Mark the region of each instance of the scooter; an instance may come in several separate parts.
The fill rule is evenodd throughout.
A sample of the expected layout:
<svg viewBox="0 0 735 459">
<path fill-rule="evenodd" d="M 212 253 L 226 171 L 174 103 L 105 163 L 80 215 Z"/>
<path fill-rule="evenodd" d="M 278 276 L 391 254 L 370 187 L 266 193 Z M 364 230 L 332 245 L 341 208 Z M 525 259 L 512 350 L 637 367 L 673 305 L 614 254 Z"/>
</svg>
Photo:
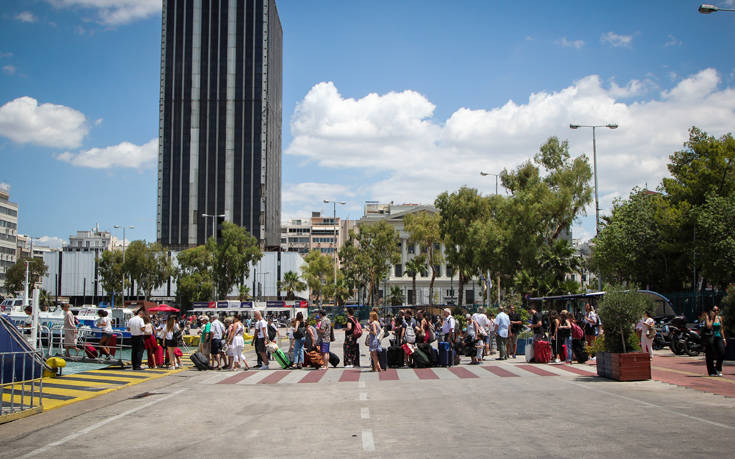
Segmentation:
<svg viewBox="0 0 735 459">
<path fill-rule="evenodd" d="M 686 318 L 682 316 L 677 316 L 671 320 L 670 333 L 670 339 L 669 346 L 673 353 L 677 355 L 682 355 L 686 354 L 690 356 L 698 356 L 704 349 L 701 337 L 699 330 L 700 326 L 695 320 L 695 328 L 688 328 L 686 325 Z"/>
</svg>

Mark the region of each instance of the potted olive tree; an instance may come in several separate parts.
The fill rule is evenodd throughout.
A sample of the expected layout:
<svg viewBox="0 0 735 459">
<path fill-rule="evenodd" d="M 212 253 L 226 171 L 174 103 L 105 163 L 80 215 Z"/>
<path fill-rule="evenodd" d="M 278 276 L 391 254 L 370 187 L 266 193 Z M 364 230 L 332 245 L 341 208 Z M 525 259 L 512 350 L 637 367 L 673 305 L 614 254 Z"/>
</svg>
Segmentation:
<svg viewBox="0 0 735 459">
<path fill-rule="evenodd" d="M 643 295 L 634 290 L 625 290 L 620 286 L 608 288 L 605 295 L 599 304 L 597 310 L 605 335 L 598 338 L 604 340 L 601 347 L 603 351 L 596 354 L 597 375 L 620 381 L 637 381 L 651 379 L 651 370 L 650 357 L 648 353 L 641 352 L 634 326 L 642 317 L 644 312 L 651 306 L 649 300 Z"/>
</svg>

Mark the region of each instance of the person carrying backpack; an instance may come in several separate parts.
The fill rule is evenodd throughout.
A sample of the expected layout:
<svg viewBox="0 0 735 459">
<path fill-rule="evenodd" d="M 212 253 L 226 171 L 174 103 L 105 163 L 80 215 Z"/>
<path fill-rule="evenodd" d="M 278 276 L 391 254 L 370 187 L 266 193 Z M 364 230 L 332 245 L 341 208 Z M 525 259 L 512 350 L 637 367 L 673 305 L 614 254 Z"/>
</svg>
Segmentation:
<svg viewBox="0 0 735 459">
<path fill-rule="evenodd" d="M 344 355 L 344 363 L 346 368 L 359 367 L 359 339 L 362 335 L 362 328 L 358 320 L 354 316 L 354 309 L 350 308 L 346 308 L 347 318 L 347 322 L 345 330 L 345 339 L 343 347 Z"/>
</svg>

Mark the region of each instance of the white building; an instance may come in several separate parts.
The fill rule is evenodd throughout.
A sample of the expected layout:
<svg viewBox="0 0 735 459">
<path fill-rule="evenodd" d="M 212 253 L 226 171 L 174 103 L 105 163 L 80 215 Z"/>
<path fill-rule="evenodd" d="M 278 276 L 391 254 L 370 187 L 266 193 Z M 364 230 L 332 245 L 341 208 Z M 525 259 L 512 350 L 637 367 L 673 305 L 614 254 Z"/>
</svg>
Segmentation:
<svg viewBox="0 0 735 459">
<path fill-rule="evenodd" d="M 93 229 L 86 231 L 77 231 L 77 234 L 69 237 L 69 243 L 64 246 L 63 250 L 69 252 L 91 252 L 100 254 L 105 250 L 109 250 L 113 248 L 113 238 L 110 232 L 104 231 L 100 231 L 98 226 Z"/>
<path fill-rule="evenodd" d="M 0 295 L 5 296 L 13 292 L 7 292 L 5 288 L 5 279 L 7 270 L 16 263 L 16 255 L 18 216 L 18 204 L 9 201 L 9 188 L 0 188 Z"/>
<path fill-rule="evenodd" d="M 324 216 L 319 212 L 312 212 L 311 219 L 293 219 L 281 224 L 281 251 L 286 252 L 295 252 L 303 255 L 318 249 L 321 253 L 332 255 L 341 248 L 348 236 L 350 231 L 357 223 L 353 220 L 344 220 L 339 217 Z"/>
</svg>

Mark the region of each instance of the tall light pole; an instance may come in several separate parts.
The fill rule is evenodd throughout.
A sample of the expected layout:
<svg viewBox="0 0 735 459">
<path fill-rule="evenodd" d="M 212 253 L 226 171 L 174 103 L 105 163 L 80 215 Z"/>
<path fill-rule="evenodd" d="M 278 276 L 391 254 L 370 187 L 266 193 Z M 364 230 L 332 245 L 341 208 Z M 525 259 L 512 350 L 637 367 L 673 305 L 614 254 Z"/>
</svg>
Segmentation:
<svg viewBox="0 0 735 459">
<path fill-rule="evenodd" d="M 495 177 L 495 193 L 497 196 L 498 192 L 498 180 L 499 174 L 495 174 L 482 171 L 480 171 L 480 175 L 483 176 L 487 176 L 491 175 Z"/>
<path fill-rule="evenodd" d="M 495 191 L 496 197 L 498 194 L 498 180 L 499 174 L 490 173 L 482 171 L 480 171 L 480 176 L 489 176 L 491 175 L 495 177 Z M 491 302 L 491 273 L 488 269 L 487 277 L 488 280 L 487 297 L 488 308 Z M 498 272 L 497 281 L 497 291 L 498 303 L 500 303 L 500 275 Z"/>
<path fill-rule="evenodd" d="M 594 181 L 595 203 L 596 233 L 596 237 L 599 233 L 599 211 L 598 186 L 598 179 L 596 159 L 596 128 L 601 127 L 612 129 L 617 129 L 619 124 L 593 125 L 589 125 L 571 124 L 568 126 L 572 129 L 587 128 L 592 128 L 593 138 L 593 171 Z M 598 272 L 597 278 L 598 284 L 598 291 L 602 291 L 602 282 L 600 273 Z"/>
<path fill-rule="evenodd" d="M 730 9 L 720 8 L 714 5 L 710 4 L 701 4 L 698 8 L 699 13 L 705 14 L 709 14 L 714 13 L 719 11 L 730 12 L 735 12 L 735 9 Z"/>
<path fill-rule="evenodd" d="M 122 228 L 123 236 L 122 246 L 122 250 L 123 266 L 125 262 L 126 229 L 134 229 L 136 226 L 114 225 L 113 228 L 118 229 Z M 125 287 L 125 274 L 123 268 L 123 278 L 121 307 L 124 307 Z"/>
<path fill-rule="evenodd" d="M 337 293 L 337 234 L 336 211 L 336 204 L 344 205 L 347 203 L 343 201 L 329 200 L 322 200 L 326 204 L 333 203 L 333 228 L 334 238 L 333 242 L 334 250 L 334 277 L 335 299 L 335 305 L 337 301 L 336 299 Z"/>
</svg>

